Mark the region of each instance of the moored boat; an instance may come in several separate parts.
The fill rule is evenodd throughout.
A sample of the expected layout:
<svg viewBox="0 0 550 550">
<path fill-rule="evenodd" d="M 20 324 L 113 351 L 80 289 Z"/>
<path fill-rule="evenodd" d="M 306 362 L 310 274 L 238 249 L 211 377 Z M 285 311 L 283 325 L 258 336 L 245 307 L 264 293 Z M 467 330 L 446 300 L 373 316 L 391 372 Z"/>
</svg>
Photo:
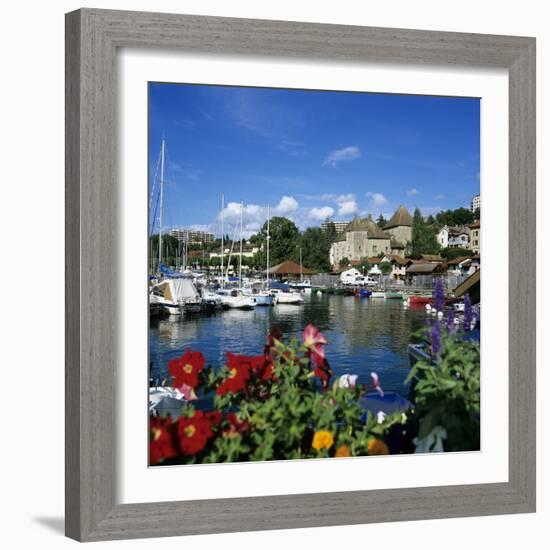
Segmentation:
<svg viewBox="0 0 550 550">
<path fill-rule="evenodd" d="M 303 298 L 299 293 L 288 290 L 277 288 L 272 288 L 270 291 L 274 299 L 275 304 L 290 304 L 299 305 L 303 302 Z"/>
<path fill-rule="evenodd" d="M 179 315 L 184 312 L 198 312 L 201 308 L 201 299 L 191 279 L 182 276 L 176 277 L 169 276 L 154 285 L 150 292 L 150 308 L 172 315 Z"/>
<path fill-rule="evenodd" d="M 416 295 L 412 294 L 408 297 L 410 305 L 419 305 L 432 304 L 434 298 L 430 295 Z"/>
<path fill-rule="evenodd" d="M 247 296 L 239 289 L 231 289 L 227 288 L 225 289 L 221 289 L 216 293 L 220 298 L 222 307 L 228 309 L 253 309 L 256 305 L 255 299 L 251 296 Z"/>
<path fill-rule="evenodd" d="M 386 291 L 385 294 L 385 298 L 388 299 L 397 299 L 401 300 L 405 297 L 404 296 L 402 292 L 392 291 Z"/>
</svg>

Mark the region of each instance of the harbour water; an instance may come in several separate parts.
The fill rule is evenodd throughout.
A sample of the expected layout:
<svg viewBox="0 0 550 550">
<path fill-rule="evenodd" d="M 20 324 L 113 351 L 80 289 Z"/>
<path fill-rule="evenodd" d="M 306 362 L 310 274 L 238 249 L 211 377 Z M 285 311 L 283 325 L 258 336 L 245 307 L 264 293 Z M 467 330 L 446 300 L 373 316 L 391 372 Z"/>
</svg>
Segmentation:
<svg viewBox="0 0 550 550">
<path fill-rule="evenodd" d="M 406 394 L 405 380 L 410 368 L 407 347 L 411 340 L 411 334 L 423 325 L 426 316 L 423 308 L 405 308 L 401 300 L 370 299 L 324 294 L 320 297 L 315 294 L 306 297 L 301 306 L 280 304 L 273 307 L 256 307 L 253 311 L 233 310 L 224 311 L 208 316 L 201 315 L 152 321 L 149 332 L 151 375 L 154 380 L 167 377 L 167 362 L 188 349 L 202 352 L 211 366 L 219 366 L 223 364 L 226 352 L 254 355 L 261 354 L 267 333 L 274 325 L 281 329 L 285 338 L 290 338 L 295 335 L 301 338 L 301 332 L 308 323 L 312 323 L 324 333 L 327 339 L 326 354 L 335 374 L 353 373 L 359 375 L 359 383 L 370 384 L 370 372 L 376 371 L 385 390 Z"/>
</svg>

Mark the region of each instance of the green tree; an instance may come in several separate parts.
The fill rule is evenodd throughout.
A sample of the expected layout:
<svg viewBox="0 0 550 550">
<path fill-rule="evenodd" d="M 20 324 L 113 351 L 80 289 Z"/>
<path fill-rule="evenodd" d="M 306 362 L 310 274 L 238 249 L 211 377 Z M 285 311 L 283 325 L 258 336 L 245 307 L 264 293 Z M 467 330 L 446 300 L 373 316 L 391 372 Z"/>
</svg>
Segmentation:
<svg viewBox="0 0 550 550">
<path fill-rule="evenodd" d="M 330 271 L 331 267 L 329 259 L 330 248 L 332 243 L 330 237 L 327 233 L 316 227 L 311 227 L 306 229 L 300 238 L 299 245 L 302 249 L 302 262 L 304 266 L 319 272 L 326 272 Z"/>
<path fill-rule="evenodd" d="M 436 220 L 439 227 L 446 225 L 450 226 L 454 226 L 467 225 L 473 223 L 474 219 L 474 213 L 468 209 L 463 207 L 453 210 L 447 210 L 440 212 L 436 215 Z"/>
<path fill-rule="evenodd" d="M 383 275 L 388 275 L 392 270 L 392 266 L 390 262 L 388 262 L 384 261 L 379 264 L 379 268 Z"/>
<path fill-rule="evenodd" d="M 437 240 L 436 225 L 428 225 L 422 216 L 420 209 L 416 208 L 413 216 L 412 239 L 410 245 L 410 255 L 413 259 L 417 259 L 424 254 L 436 254 L 440 251 L 440 246 Z"/>
<path fill-rule="evenodd" d="M 345 257 L 341 259 L 339 263 L 339 267 L 342 268 L 348 267 L 350 265 L 350 261 L 349 258 Z"/>
<path fill-rule="evenodd" d="M 332 221 L 328 218 L 324 221 L 327 223 L 327 227 L 325 233 L 326 239 L 332 244 L 335 240 L 337 236 L 336 227 L 333 221 Z"/>
<path fill-rule="evenodd" d="M 358 269 L 364 273 L 364 274 L 368 273 L 368 272 L 371 268 L 372 267 L 367 257 L 362 257 L 358 265 Z"/>
<path fill-rule="evenodd" d="M 443 248 L 440 253 L 441 257 L 447 260 L 452 260 L 456 258 L 461 256 L 465 256 L 469 257 L 473 255 L 473 251 L 469 249 L 459 248 Z"/>
<path fill-rule="evenodd" d="M 300 239 L 299 231 L 294 222 L 287 218 L 283 217 L 274 217 L 270 219 L 270 263 L 272 266 L 290 259 L 296 261 L 298 257 L 298 247 Z M 254 244 L 260 247 L 260 251 L 256 254 L 255 261 L 256 264 L 262 266 L 266 265 L 267 257 L 266 259 L 267 221 L 263 226 L 259 233 L 255 234 Z"/>
<path fill-rule="evenodd" d="M 377 217 L 376 223 L 380 228 L 384 228 L 387 223 L 387 221 L 384 217 L 382 213 L 381 212 L 378 218 Z"/>
<path fill-rule="evenodd" d="M 178 240 L 174 237 L 170 235 L 162 235 L 162 261 L 164 265 L 171 266 L 175 266 L 177 257 L 181 258 L 181 246 Z M 154 270 L 158 270 L 159 246 L 159 234 L 155 234 L 150 237 L 150 251 L 152 265 L 154 266 Z"/>
</svg>

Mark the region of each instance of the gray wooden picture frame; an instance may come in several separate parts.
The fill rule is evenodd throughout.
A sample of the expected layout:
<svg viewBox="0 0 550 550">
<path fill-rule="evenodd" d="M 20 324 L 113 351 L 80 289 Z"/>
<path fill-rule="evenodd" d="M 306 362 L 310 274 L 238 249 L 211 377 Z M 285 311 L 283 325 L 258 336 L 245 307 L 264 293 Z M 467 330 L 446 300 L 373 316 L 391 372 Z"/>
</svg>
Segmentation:
<svg viewBox="0 0 550 550">
<path fill-rule="evenodd" d="M 452 517 L 535 512 L 535 38 L 455 33 L 166 14 L 84 9 L 66 15 L 66 536 L 83 541 L 296 528 Z M 272 57 L 391 62 L 506 68 L 509 72 L 509 432 L 509 481 L 504 483 L 171 502 L 120 504 L 115 503 L 115 380 L 117 348 L 116 319 L 116 215 L 122 204 L 117 204 L 115 103 L 116 97 L 115 62 L 117 47 L 162 48 L 217 54 L 226 53 Z"/>
</svg>

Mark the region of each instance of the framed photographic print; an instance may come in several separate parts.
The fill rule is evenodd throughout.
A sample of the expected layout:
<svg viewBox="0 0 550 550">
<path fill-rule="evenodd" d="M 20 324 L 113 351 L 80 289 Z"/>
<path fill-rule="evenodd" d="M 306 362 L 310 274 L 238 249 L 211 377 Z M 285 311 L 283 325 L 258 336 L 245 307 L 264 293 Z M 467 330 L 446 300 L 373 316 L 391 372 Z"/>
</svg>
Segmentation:
<svg viewBox="0 0 550 550">
<path fill-rule="evenodd" d="M 100 540 L 528 512 L 535 510 L 535 151 L 535 39 L 527 38 L 83 9 L 67 15 L 67 416 L 67 535 L 79 540 Z"/>
</svg>

